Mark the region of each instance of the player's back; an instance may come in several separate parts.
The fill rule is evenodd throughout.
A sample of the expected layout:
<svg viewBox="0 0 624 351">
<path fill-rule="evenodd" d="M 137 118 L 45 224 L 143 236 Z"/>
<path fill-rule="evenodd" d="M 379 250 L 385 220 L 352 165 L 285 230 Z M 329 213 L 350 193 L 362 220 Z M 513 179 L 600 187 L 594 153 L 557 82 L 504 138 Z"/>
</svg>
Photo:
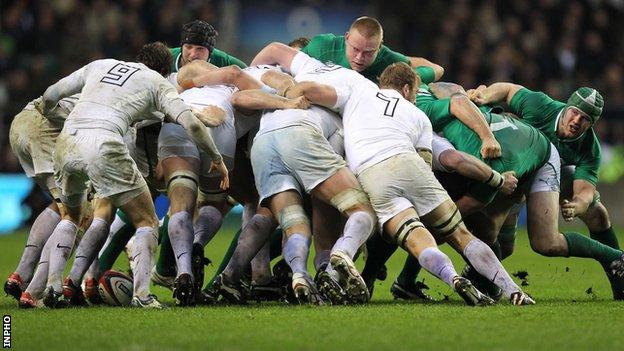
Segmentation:
<svg viewBox="0 0 624 351">
<path fill-rule="evenodd" d="M 521 180 L 541 167 L 550 155 L 550 143 L 546 137 L 535 128 L 515 118 L 505 115 L 493 113 L 486 113 L 485 117 L 495 137 L 500 144 L 502 153 L 500 158 L 489 160 L 490 166 L 500 172 L 514 170 L 517 176 Z M 458 120 L 453 120 L 444 127 L 443 134 L 458 150 L 466 152 L 476 157 L 480 158 L 481 139 L 471 129 Z"/>
<path fill-rule="evenodd" d="M 360 87 L 352 92 L 343 109 L 343 121 L 345 137 L 345 150 L 349 167 L 357 173 L 370 166 L 397 154 L 414 152 L 418 149 L 431 149 L 432 130 L 430 122 L 424 113 L 407 100 L 397 91 L 393 89 L 375 89 L 367 87 Z"/>
<path fill-rule="evenodd" d="M 66 124 L 75 129 L 89 129 L 100 128 L 124 135 L 130 125 L 140 120 L 162 118 L 161 114 L 152 114 L 153 111 L 161 108 L 162 102 L 158 101 L 161 96 L 168 95 L 172 98 L 178 96 L 174 88 L 160 75 L 143 64 L 131 62 L 125 62 L 112 59 L 96 60 L 74 73 L 77 80 L 82 79 L 84 84 L 82 90 L 81 96 Z"/>
</svg>

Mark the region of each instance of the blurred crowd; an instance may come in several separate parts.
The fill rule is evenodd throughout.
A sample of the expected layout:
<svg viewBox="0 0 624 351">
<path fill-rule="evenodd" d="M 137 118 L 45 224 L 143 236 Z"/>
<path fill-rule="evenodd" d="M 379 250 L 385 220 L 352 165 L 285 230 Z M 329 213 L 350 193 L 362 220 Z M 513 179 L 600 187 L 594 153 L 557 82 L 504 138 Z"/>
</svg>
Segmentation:
<svg viewBox="0 0 624 351">
<path fill-rule="evenodd" d="M 392 48 L 409 55 L 426 57 L 446 68 L 444 80 L 458 82 L 467 88 L 496 81 L 516 82 L 563 100 L 578 86 L 588 85 L 599 89 L 605 98 L 604 117 L 596 128 L 605 147 L 624 144 L 624 92 L 624 1 L 620 0 L 603 1 L 599 0 L 575 1 L 553 0 L 518 1 L 418 1 L 402 0 L 391 2 L 374 0 L 369 3 L 370 15 L 377 17 L 385 28 L 385 43 Z M 105 57 L 131 60 L 142 44 L 159 39 L 172 46 L 178 46 L 180 26 L 195 17 L 205 20 L 220 28 L 220 8 L 227 1 L 175 0 L 99 0 L 81 1 L 77 0 L 21 1 L 3 0 L 0 4 L 0 172 L 19 172 L 20 168 L 8 145 L 8 132 L 11 120 L 28 102 L 40 95 L 48 85 L 92 60 Z M 335 7 L 336 1 L 311 0 L 300 3 L 314 7 L 332 3 Z M 266 6 L 296 6 L 294 2 L 271 1 Z M 237 57 L 237 47 L 224 47 L 216 45 Z M 248 63 L 251 57 L 239 57 Z M 228 6 L 228 10 L 245 6 Z"/>
</svg>

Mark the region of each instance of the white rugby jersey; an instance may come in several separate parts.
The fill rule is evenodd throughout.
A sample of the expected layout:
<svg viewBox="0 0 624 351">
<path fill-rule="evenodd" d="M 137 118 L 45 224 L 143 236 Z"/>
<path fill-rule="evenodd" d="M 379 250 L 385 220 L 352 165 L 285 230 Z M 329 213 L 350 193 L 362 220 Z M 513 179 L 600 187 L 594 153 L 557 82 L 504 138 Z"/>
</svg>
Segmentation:
<svg viewBox="0 0 624 351">
<path fill-rule="evenodd" d="M 339 117 L 333 112 L 328 109 L 319 106 L 313 105 L 308 110 L 297 109 L 287 109 L 281 110 L 265 111 L 260 122 L 260 127 L 257 136 L 271 131 L 291 126 L 306 125 L 316 128 L 327 140 L 336 133 L 340 131 L 342 124 Z"/>
<path fill-rule="evenodd" d="M 220 126 L 208 128 L 210 131 L 219 151 L 225 156 L 234 158 L 237 137 L 235 128 L 234 109 L 231 103 L 231 98 L 236 89 L 232 87 L 224 85 L 214 85 L 188 89 L 181 93 L 180 96 L 186 104 L 200 110 L 211 105 L 216 106 L 224 110 L 226 114 L 225 120 Z"/>
<path fill-rule="evenodd" d="M 412 103 L 405 99 L 398 91 L 391 89 L 374 89 L 364 86 L 352 90 L 347 101 L 342 105 L 346 157 L 348 165 L 353 172 L 358 174 L 365 169 L 392 156 L 404 153 L 414 152 L 418 149 L 426 149 L 431 150 L 432 136 L 432 126 L 427 116 Z"/>
<path fill-rule="evenodd" d="M 294 79 L 298 82 L 310 81 L 335 87 L 337 95 L 337 102 L 333 109 L 342 114 L 341 106 L 343 106 L 348 98 L 351 90 L 357 88 L 364 87 L 368 87 L 372 89 L 378 89 L 377 85 L 357 72 L 338 65 L 326 64 L 300 51 L 293 59 L 291 63 L 291 72 L 294 76 Z"/>
<path fill-rule="evenodd" d="M 124 136 L 130 126 L 139 121 L 148 120 L 162 121 L 164 115 L 152 113 L 156 110 L 168 115 L 174 120 L 182 113 L 189 109 L 180 98 L 174 87 L 162 76 L 141 63 L 127 62 L 111 59 L 103 59 L 94 61 L 69 75 L 47 89 L 43 96 L 44 113 L 57 103 L 59 99 L 80 92 L 81 96 L 65 123 L 65 128 L 84 129 L 104 129 Z"/>
</svg>

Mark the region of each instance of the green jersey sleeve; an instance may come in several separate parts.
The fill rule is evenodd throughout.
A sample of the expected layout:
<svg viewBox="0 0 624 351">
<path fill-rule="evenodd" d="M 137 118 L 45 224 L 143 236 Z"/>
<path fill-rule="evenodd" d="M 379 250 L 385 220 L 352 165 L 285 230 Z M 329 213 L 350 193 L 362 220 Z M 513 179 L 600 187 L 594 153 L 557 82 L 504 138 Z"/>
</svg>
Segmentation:
<svg viewBox="0 0 624 351">
<path fill-rule="evenodd" d="M 435 72 L 431 67 L 423 66 L 419 66 L 415 68 L 414 67 L 414 71 L 420 76 L 422 85 L 423 84 L 427 84 L 431 83 L 435 81 Z"/>
<path fill-rule="evenodd" d="M 585 151 L 581 154 L 580 158 L 577 162 L 574 175 L 574 179 L 580 179 L 585 180 L 596 186 L 598 181 L 598 172 L 601 160 L 601 148 L 597 137 L 593 131 L 591 137 L 587 137 L 584 141 L 581 149 Z"/>
<path fill-rule="evenodd" d="M 561 110 L 566 105 L 561 102 L 554 100 L 542 92 L 538 92 L 532 91 L 526 88 L 522 88 L 513 96 L 509 104 L 510 110 L 531 125 L 543 131 L 553 125 L 554 121 Z"/>
<path fill-rule="evenodd" d="M 220 50 L 216 48 L 214 48 L 209 59 L 210 63 L 218 67 L 224 67 L 228 66 L 235 65 L 241 68 L 246 68 L 247 66 L 243 61 Z"/>
</svg>

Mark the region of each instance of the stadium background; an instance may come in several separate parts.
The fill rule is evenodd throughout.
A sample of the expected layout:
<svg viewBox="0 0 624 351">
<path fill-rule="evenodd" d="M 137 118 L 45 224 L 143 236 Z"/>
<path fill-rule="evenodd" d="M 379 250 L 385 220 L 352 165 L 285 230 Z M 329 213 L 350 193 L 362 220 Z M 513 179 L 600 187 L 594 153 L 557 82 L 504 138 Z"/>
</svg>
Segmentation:
<svg viewBox="0 0 624 351">
<path fill-rule="evenodd" d="M 605 110 L 596 130 L 602 142 L 603 153 L 600 190 L 612 214 L 623 213 L 624 139 L 624 39 L 624 0 L 565 1 L 553 0 L 525 1 L 368 1 L 290 1 L 270 0 L 261 2 L 244 0 L 221 1 L 143 0 L 108 1 L 104 0 L 80 1 L 76 0 L 24 1 L 3 0 L 0 4 L 0 199 L 0 233 L 9 232 L 38 213 L 48 200 L 22 174 L 18 161 L 11 153 L 8 140 L 9 126 L 14 115 L 55 81 L 92 60 L 107 57 L 131 60 L 143 43 L 159 40 L 178 47 L 180 26 L 196 17 L 212 23 L 220 33 L 217 47 L 247 62 L 265 45 L 272 41 L 289 42 L 292 38 L 328 32 L 342 34 L 356 17 L 365 14 L 379 18 L 385 30 L 384 43 L 393 49 L 408 55 L 425 57 L 445 67 L 444 81 L 457 82 L 468 88 L 497 81 L 517 82 L 563 100 L 578 86 L 589 85 L 599 89 L 605 98 Z M 614 214 L 613 219 L 620 225 L 624 225 L 624 218 Z"/>
</svg>

